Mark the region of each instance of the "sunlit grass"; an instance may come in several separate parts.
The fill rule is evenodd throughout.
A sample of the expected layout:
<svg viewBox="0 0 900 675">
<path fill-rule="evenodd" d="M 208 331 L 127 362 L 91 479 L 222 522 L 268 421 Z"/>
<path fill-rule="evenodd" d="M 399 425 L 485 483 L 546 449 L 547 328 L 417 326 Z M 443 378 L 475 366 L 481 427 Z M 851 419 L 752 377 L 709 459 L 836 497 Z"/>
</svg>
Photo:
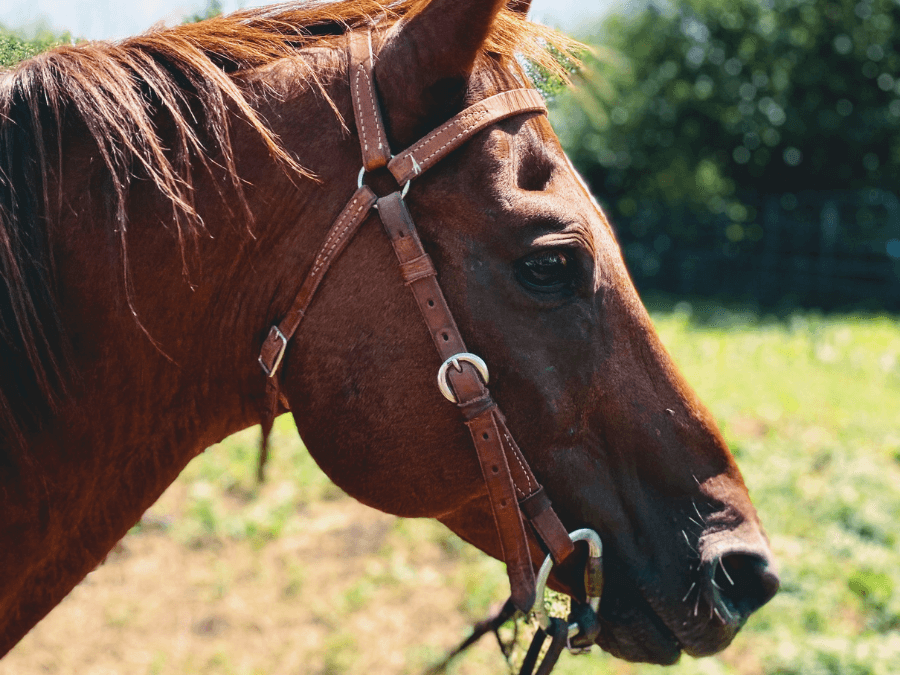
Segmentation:
<svg viewBox="0 0 900 675">
<path fill-rule="evenodd" d="M 680 303 L 673 308 L 652 313 L 659 333 L 681 369 L 720 422 L 734 452 L 781 565 L 782 589 L 777 597 L 750 620 L 731 648 L 712 660 L 684 659 L 671 673 L 769 673 L 783 675 L 886 675 L 900 672 L 900 424 L 900 320 L 883 316 L 823 316 L 812 311 L 775 319 L 715 305 Z M 650 673 L 659 669 L 610 663 L 613 672 Z M 568 672 L 591 672 L 593 667 L 571 660 Z"/>
<path fill-rule="evenodd" d="M 781 594 L 751 619 L 730 648 L 714 659 L 684 659 L 671 670 L 621 662 L 604 655 L 577 658 L 564 656 L 557 671 L 564 675 L 595 673 L 698 675 L 886 675 L 900 673 L 900 426 L 900 320 L 884 316 L 824 316 L 808 311 L 778 319 L 704 303 L 661 305 L 651 313 L 663 340 L 683 372 L 713 412 L 735 454 L 780 563 L 783 583 Z M 187 546 L 207 546 L 226 539 L 247 540 L 258 547 L 304 530 L 304 512 L 318 502 L 343 496 L 318 469 L 298 439 L 290 416 L 277 420 L 266 486 L 255 486 L 258 431 L 243 432 L 210 449 L 186 469 L 178 519 L 164 520 L 173 506 L 161 503 L 153 510 L 172 536 Z M 502 565 L 480 554 L 433 521 L 398 521 L 363 545 L 371 547 L 371 558 L 336 600 L 321 612 L 338 627 L 348 617 L 378 613 L 378 598 L 402 596 L 409 584 L 432 583 L 438 578 L 461 593 L 460 612 L 474 621 L 483 617 L 508 589 Z M 356 645 L 345 632 L 337 631 L 326 653 L 323 672 L 346 672 L 354 664 Z M 316 596 L 305 582 L 307 561 L 296 561 L 286 575 L 284 597 Z M 435 649 L 425 646 L 406 655 L 407 673 L 436 658 Z M 482 668 L 477 654 L 459 672 L 496 672 L 496 664 Z M 210 593 L 226 593 L 231 580 L 224 573 Z M 444 576 L 437 577 L 435 555 L 443 561 Z"/>
</svg>

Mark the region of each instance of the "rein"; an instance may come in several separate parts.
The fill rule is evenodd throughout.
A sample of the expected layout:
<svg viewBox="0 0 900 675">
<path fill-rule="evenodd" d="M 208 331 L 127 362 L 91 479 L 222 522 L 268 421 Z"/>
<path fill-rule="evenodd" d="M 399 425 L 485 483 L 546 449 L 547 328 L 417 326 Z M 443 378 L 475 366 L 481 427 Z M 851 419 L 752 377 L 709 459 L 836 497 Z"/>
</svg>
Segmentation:
<svg viewBox="0 0 900 675">
<path fill-rule="evenodd" d="M 349 33 L 349 74 L 351 94 L 363 161 L 356 191 L 334 221 L 286 316 L 276 325 L 272 325 L 260 351 L 259 362 L 267 377 L 262 426 L 264 446 L 280 404 L 286 408 L 277 375 L 289 342 L 298 329 L 329 267 L 340 255 L 373 209 L 377 211 L 396 255 L 404 283 L 411 290 L 441 360 L 437 378 L 440 392 L 458 407 L 475 446 L 510 582 L 511 596 L 500 616 L 484 624 L 494 631 L 517 610 L 527 614 L 535 605 L 538 583 L 531 560 L 524 520 L 528 520 L 548 556 L 542 568 L 538 614 L 543 608 L 543 587 L 553 563 L 560 563 L 574 552 L 574 540 L 584 539 L 579 530 L 570 537 L 516 443 L 499 408 L 487 388 L 489 372 L 484 360 L 468 351 L 440 287 L 434 265 L 424 249 L 404 200 L 411 183 L 485 127 L 516 115 L 548 112 L 540 94 L 532 89 L 516 89 L 497 94 L 472 105 L 396 156 L 391 155 L 374 84 L 374 65 L 369 31 Z M 559 654 L 571 634 L 581 633 L 577 639 L 590 644 L 598 633 L 581 621 L 568 630 L 565 621 L 548 618 L 539 632 L 553 636 L 552 653 Z M 385 166 L 403 188 L 380 198 L 363 181 L 366 173 Z M 589 530 L 594 539 L 586 573 L 588 597 L 598 598 L 602 579 L 598 536 Z M 525 660 L 532 670 L 540 648 L 537 637 Z M 547 657 L 537 672 L 548 673 L 556 659 Z M 589 613 L 597 624 L 594 604 Z"/>
</svg>

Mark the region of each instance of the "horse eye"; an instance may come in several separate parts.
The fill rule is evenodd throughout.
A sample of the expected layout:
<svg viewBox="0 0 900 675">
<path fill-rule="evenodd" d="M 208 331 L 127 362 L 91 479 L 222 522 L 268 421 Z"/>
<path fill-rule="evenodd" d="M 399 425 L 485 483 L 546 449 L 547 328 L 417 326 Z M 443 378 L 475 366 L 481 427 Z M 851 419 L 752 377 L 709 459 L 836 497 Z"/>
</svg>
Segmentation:
<svg viewBox="0 0 900 675">
<path fill-rule="evenodd" d="M 517 277 L 521 284 L 528 289 L 548 293 L 554 293 L 571 289 L 574 285 L 575 280 L 576 264 L 569 253 L 559 250 L 537 252 L 520 260 L 516 266 Z"/>
</svg>

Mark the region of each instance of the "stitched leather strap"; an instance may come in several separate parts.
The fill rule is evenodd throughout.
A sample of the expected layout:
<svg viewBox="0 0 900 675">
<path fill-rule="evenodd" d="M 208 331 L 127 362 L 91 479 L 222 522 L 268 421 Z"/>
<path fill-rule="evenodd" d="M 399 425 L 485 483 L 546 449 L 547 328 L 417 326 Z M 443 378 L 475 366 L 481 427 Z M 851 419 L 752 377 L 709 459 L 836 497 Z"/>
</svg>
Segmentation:
<svg viewBox="0 0 900 675">
<path fill-rule="evenodd" d="M 335 220 L 326 237 L 293 303 L 285 316 L 277 326 L 272 326 L 262 346 L 259 361 L 269 379 L 277 382 L 276 374 L 288 342 L 295 333 L 328 269 L 334 261 L 343 251 L 371 210 L 376 201 L 376 196 L 368 186 L 362 186 L 356 192 Z"/>
<path fill-rule="evenodd" d="M 374 85 L 374 67 L 370 31 L 360 31 L 349 33 L 349 56 L 351 95 L 363 160 L 363 167 L 369 171 L 385 166 L 391 158 L 390 150 L 383 123 Z"/>
<path fill-rule="evenodd" d="M 492 511 L 511 585 L 511 600 L 521 611 L 529 611 L 535 600 L 535 579 L 522 520 L 498 422 L 499 413 L 475 367 L 464 363 L 461 372 L 451 368 L 449 377 L 459 405 L 464 408 L 476 401 L 489 403 L 476 415 L 466 421 L 472 437 L 488 492 Z M 441 359 L 446 359 L 467 350 L 434 274 L 428 274 L 406 282 L 412 292 Z M 400 193 L 395 192 L 378 200 L 378 211 L 401 267 L 413 261 L 428 259 Z"/>
<path fill-rule="evenodd" d="M 431 133 L 393 158 L 388 164 L 388 168 L 398 183 L 402 185 L 418 176 L 451 152 L 462 145 L 475 133 L 497 122 L 510 117 L 530 112 L 547 113 L 547 108 L 539 92 L 533 89 L 515 89 L 497 94 L 471 106 Z"/>
</svg>

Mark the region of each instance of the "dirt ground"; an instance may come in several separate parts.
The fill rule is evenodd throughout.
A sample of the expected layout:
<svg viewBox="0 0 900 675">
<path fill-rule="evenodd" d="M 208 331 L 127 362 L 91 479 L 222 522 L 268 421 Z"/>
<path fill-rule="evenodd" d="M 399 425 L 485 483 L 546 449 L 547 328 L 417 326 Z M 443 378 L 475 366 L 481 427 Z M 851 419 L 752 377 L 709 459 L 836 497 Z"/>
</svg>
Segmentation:
<svg viewBox="0 0 900 675">
<path fill-rule="evenodd" d="M 100 567 L 81 584 L 0 663 L 0 675 L 100 675 L 227 674 L 254 675 L 364 673 L 419 673 L 463 637 L 475 614 L 468 591 L 488 590 L 503 600 L 503 566 L 447 545 L 437 524 L 426 521 L 402 521 L 362 506 L 342 494 L 307 505 L 298 516 L 299 526 L 267 540 L 216 538 L 186 542 L 172 535 L 172 519 L 180 517 L 192 486 L 180 478 Z M 459 674 L 504 673 L 508 670 L 494 643 L 486 639 L 452 671 Z"/>
</svg>

